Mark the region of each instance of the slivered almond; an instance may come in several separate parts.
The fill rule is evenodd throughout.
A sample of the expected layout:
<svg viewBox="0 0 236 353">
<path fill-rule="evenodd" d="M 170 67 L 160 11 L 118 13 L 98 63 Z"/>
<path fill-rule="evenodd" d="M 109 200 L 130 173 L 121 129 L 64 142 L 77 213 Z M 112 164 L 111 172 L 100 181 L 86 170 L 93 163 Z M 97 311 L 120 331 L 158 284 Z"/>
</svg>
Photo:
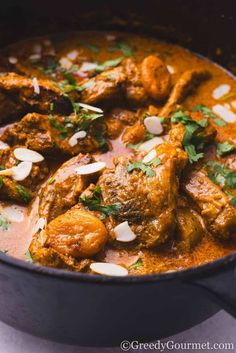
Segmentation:
<svg viewBox="0 0 236 353">
<path fill-rule="evenodd" d="M 33 82 L 33 86 L 35 94 L 40 94 L 40 89 L 38 81 L 36 77 L 34 77 L 32 81 Z"/>
<path fill-rule="evenodd" d="M 9 63 L 14 65 L 15 64 L 18 62 L 18 59 L 15 57 L 12 56 L 8 58 Z"/>
<path fill-rule="evenodd" d="M 78 55 L 78 51 L 76 50 L 74 50 L 72 51 L 67 54 L 67 58 L 70 60 L 74 61 L 77 57 Z"/>
<path fill-rule="evenodd" d="M 89 62 L 84 62 L 80 67 L 80 69 L 79 70 L 83 72 L 86 72 L 96 69 L 97 65 L 97 64 Z"/>
<path fill-rule="evenodd" d="M 97 263 L 93 263 L 89 266 L 92 271 L 102 275 L 115 276 L 127 276 L 128 274 L 128 270 L 122 266 L 110 263 L 109 263 L 95 262 Z"/>
<path fill-rule="evenodd" d="M 146 126 L 147 131 L 153 134 L 160 135 L 163 131 L 163 126 L 162 126 L 160 118 L 159 118 L 155 116 L 152 116 L 145 118 L 144 122 L 145 128 Z"/>
<path fill-rule="evenodd" d="M 8 149 L 9 147 L 10 146 L 2 141 L 0 141 L 0 150 Z"/>
<path fill-rule="evenodd" d="M 86 137 L 87 134 L 86 131 L 85 131 L 82 130 L 77 132 L 73 135 L 72 135 L 68 142 L 71 147 L 73 147 L 78 143 L 78 139 L 82 139 Z"/>
<path fill-rule="evenodd" d="M 119 225 L 114 228 L 114 230 L 115 236 L 117 241 L 124 242 L 129 242 L 133 241 L 136 237 L 135 233 L 132 230 L 129 225 L 127 221 L 120 223 Z"/>
<path fill-rule="evenodd" d="M 21 181 L 25 179 L 29 176 L 32 169 L 32 162 L 26 161 L 20 163 L 15 167 L 13 167 L 11 168 L 13 172 L 12 176 L 14 180 L 19 181 Z"/>
<path fill-rule="evenodd" d="M 165 142 L 163 139 L 164 138 L 159 137 L 155 137 L 141 144 L 138 148 L 139 151 L 144 151 L 148 152 L 152 149 L 157 145 L 161 144 Z"/>
<path fill-rule="evenodd" d="M 97 107 L 92 106 L 87 104 L 81 103 L 79 103 L 79 106 L 85 109 L 89 109 L 88 110 L 100 113 L 103 113 L 103 110 Z"/>
<path fill-rule="evenodd" d="M 230 110 L 229 110 L 225 107 L 219 104 L 216 105 L 212 107 L 213 112 L 219 116 L 224 120 L 229 123 L 231 123 L 236 122 L 236 115 Z"/>
<path fill-rule="evenodd" d="M 35 225 L 33 229 L 33 234 L 37 233 L 39 230 L 43 230 L 46 224 L 46 219 L 41 217 L 42 218 L 39 218 Z"/>
<path fill-rule="evenodd" d="M 67 70 L 68 70 L 72 67 L 73 63 L 67 58 L 66 57 L 62 57 L 59 61 L 60 64 L 62 68 L 66 69 Z"/>
<path fill-rule="evenodd" d="M 212 97 L 217 100 L 218 99 L 219 99 L 230 92 L 231 88 L 231 86 L 227 84 L 222 84 L 220 85 L 214 89 L 212 93 Z"/>
<path fill-rule="evenodd" d="M 36 163 L 40 162 L 44 160 L 44 158 L 42 155 L 35 151 L 25 148 L 16 148 L 13 153 L 16 158 L 21 161 L 26 161 L 34 163 Z"/>
<path fill-rule="evenodd" d="M 144 163 L 148 163 L 152 161 L 156 156 L 156 150 L 155 149 L 151 150 L 143 159 L 142 162 Z"/>
<path fill-rule="evenodd" d="M 79 175 L 86 175 L 95 173 L 105 168 L 106 167 L 106 163 L 102 162 L 95 162 L 90 164 L 84 165 L 83 165 L 75 169 L 75 172 Z"/>
<path fill-rule="evenodd" d="M 174 74 L 175 72 L 174 68 L 172 67 L 174 66 L 168 65 L 167 64 L 167 68 L 170 74 Z"/>
</svg>

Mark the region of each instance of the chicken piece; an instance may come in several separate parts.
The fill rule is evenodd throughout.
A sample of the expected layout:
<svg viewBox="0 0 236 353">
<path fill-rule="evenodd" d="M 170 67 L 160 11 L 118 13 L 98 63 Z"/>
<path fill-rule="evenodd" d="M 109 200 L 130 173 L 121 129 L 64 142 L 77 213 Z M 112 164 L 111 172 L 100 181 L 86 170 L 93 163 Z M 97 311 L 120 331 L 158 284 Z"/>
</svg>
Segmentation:
<svg viewBox="0 0 236 353">
<path fill-rule="evenodd" d="M 210 78 L 210 73 L 207 71 L 203 69 L 192 69 L 194 70 L 189 70 L 184 72 L 179 79 L 175 85 L 166 104 L 164 106 L 160 112 L 160 116 L 163 117 L 169 117 L 174 110 L 175 110 L 177 105 L 183 102 L 186 97 L 192 92 L 196 89 L 196 88 L 201 82 Z"/>
<path fill-rule="evenodd" d="M 192 250 L 201 240 L 206 232 L 205 226 L 201 217 L 196 211 L 192 209 L 190 205 L 185 201 L 180 204 L 178 203 L 177 211 L 176 215 L 177 223 L 177 237 L 179 242 L 178 243 L 177 248 L 184 252 L 188 252 Z"/>
<path fill-rule="evenodd" d="M 105 122 L 107 129 L 107 134 L 108 138 L 113 139 L 117 139 L 115 138 L 119 137 L 126 125 L 132 125 L 136 122 L 137 118 L 136 113 L 125 109 L 116 108 L 110 111 L 108 115 L 105 116 Z"/>
<path fill-rule="evenodd" d="M 171 87 L 171 76 L 166 66 L 158 56 L 150 55 L 144 59 L 141 65 L 141 73 L 142 81 L 144 88 L 150 97 L 156 100 L 160 101 L 168 97 Z"/>
<path fill-rule="evenodd" d="M 81 92 L 81 100 L 86 103 L 91 104 L 95 104 L 106 101 L 112 100 L 112 103 L 126 99 L 131 103 L 137 105 L 143 104 L 150 98 L 157 100 L 162 100 L 167 97 L 170 89 L 170 76 L 166 67 L 161 60 L 161 59 L 153 55 L 151 55 L 144 59 L 144 61 L 140 64 L 135 63 L 134 60 L 129 58 L 123 61 L 121 65 L 112 69 L 108 69 L 95 77 L 86 82 L 91 84 Z"/>
<path fill-rule="evenodd" d="M 35 195 L 35 193 L 38 187 L 49 173 L 48 165 L 44 161 L 37 163 L 33 163 L 32 168 L 29 175 L 24 180 L 20 181 L 16 181 L 12 176 L 8 176 L 0 175 L 0 198 L 5 200 L 13 200 L 20 203 L 26 203 L 30 202 Z M 19 161 L 15 158 L 14 153 L 14 148 L 8 148 L 0 151 L 0 164 L 2 170 L 11 168 L 18 165 Z M 19 147 L 26 147 L 24 146 L 16 146 Z"/>
<path fill-rule="evenodd" d="M 76 168 L 82 165 L 88 164 L 94 162 L 93 158 L 89 155 L 85 155 L 79 154 L 64 163 L 54 174 L 51 179 L 54 182 L 50 183 L 47 183 L 40 193 L 39 212 L 39 216 L 45 219 L 49 222 L 56 217 L 64 213 L 73 206 L 79 201 L 79 196 L 83 191 L 91 182 L 97 178 L 97 174 L 88 176 L 84 175 L 78 175 L 75 171 Z"/>
<path fill-rule="evenodd" d="M 34 113 L 28 113 L 24 118 L 7 128 L 3 133 L 1 137 L 1 140 L 11 145 L 23 144 L 30 149 L 37 151 L 43 154 L 55 156 L 58 152 L 62 152 L 66 155 L 75 155 L 81 152 L 90 152 L 99 150 L 100 146 L 95 137 L 96 128 L 92 126 L 88 129 L 86 137 L 77 140 L 77 143 L 72 147 L 70 143 L 70 139 L 79 127 L 77 124 L 76 116 L 72 114 L 68 117 L 64 118 L 59 116 L 45 115 Z M 67 128 L 67 124 L 69 124 L 73 127 Z"/>
<path fill-rule="evenodd" d="M 207 227 L 212 234 L 218 238 L 223 239 L 230 239 L 236 235 L 235 226 L 236 228 L 236 208 L 229 204 L 229 199 L 221 189 L 215 184 L 211 181 L 203 170 L 192 170 L 187 176 L 183 183 L 183 187 L 186 192 L 192 199 L 197 205 L 200 211 L 201 215 L 204 219 L 206 223 Z"/>
<path fill-rule="evenodd" d="M 137 122 L 137 123 L 130 127 L 127 127 L 124 132 L 122 136 L 122 141 L 127 144 L 128 143 L 134 144 L 138 143 L 143 140 L 147 131 L 146 130 L 145 126 L 141 122 Z"/>
<path fill-rule="evenodd" d="M 106 242 L 108 233 L 102 221 L 89 212 L 81 210 L 75 206 L 64 214 L 57 217 L 49 223 L 45 230 L 46 236 L 45 247 L 51 247 L 64 255 L 71 256 L 75 258 L 85 258 L 90 257 L 98 253 L 102 249 Z"/>
<path fill-rule="evenodd" d="M 155 248 L 168 241 L 173 234 L 176 225 L 175 218 L 176 201 L 178 193 L 178 178 L 176 174 L 177 166 L 178 153 L 175 148 L 170 145 L 166 144 L 159 151 L 157 148 L 157 154 L 163 163 L 153 168 L 154 176 L 148 176 L 138 169 L 128 172 L 127 167 L 128 160 L 123 157 L 115 161 L 115 168 L 105 170 L 99 179 L 98 184 L 101 188 L 103 201 L 104 205 L 115 204 L 120 204 L 119 212 L 110 217 L 106 221 L 106 225 L 112 242 L 116 245 L 119 243 L 115 240 L 115 236 L 113 228 L 126 220 L 137 237 L 132 246 L 135 244 L 141 248 Z M 184 152 L 183 152 L 186 161 L 187 158 Z M 178 163 L 179 166 L 183 163 Z"/>
<path fill-rule="evenodd" d="M 70 256 L 62 254 L 51 247 L 44 246 L 46 239 L 46 234 L 44 230 L 42 230 L 35 234 L 29 247 L 29 251 L 34 262 L 40 264 L 44 266 L 67 269 L 72 271 L 81 272 L 87 272 L 92 261 L 88 259 L 76 259 Z"/>
<path fill-rule="evenodd" d="M 6 98 L 7 102 L 4 104 L 11 110 L 6 110 L 1 107 L 0 114 L 0 122 L 9 117 L 15 117 L 17 112 L 32 111 L 43 113 L 50 113 L 52 105 L 54 113 L 62 113 L 66 114 L 72 112 L 72 106 L 68 98 L 64 96 L 62 92 L 49 81 L 40 79 L 38 80 L 29 78 L 13 73 L 1 73 L 0 78 L 0 93 L 3 94 L 2 101 Z"/>
</svg>

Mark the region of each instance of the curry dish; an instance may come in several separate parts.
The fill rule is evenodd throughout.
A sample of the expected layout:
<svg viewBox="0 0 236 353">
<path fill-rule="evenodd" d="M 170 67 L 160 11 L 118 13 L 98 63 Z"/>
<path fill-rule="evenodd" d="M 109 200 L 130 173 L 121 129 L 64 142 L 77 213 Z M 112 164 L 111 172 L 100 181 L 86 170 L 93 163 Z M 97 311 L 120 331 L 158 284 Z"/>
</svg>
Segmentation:
<svg viewBox="0 0 236 353">
<path fill-rule="evenodd" d="M 126 33 L 82 32 L 55 35 L 27 40 L 8 47 L 1 51 L 0 67 L 0 250 L 7 256 L 13 256 L 38 264 L 80 272 L 122 276 L 175 271 L 212 261 L 236 251 L 236 79 L 222 68 L 213 63 L 178 46 L 153 39 Z"/>
</svg>

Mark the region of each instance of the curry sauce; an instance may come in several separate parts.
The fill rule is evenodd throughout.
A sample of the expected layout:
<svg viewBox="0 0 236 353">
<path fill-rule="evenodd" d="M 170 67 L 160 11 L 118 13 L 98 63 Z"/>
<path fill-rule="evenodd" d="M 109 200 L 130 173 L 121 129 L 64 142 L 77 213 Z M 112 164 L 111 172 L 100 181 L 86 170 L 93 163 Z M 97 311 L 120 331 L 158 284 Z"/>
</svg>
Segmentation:
<svg viewBox="0 0 236 353">
<path fill-rule="evenodd" d="M 96 263 L 109 263 L 119 265 L 127 271 L 119 274 L 145 274 L 179 270 L 215 260 L 235 251 L 236 201 L 236 166 L 235 162 L 236 140 L 236 82 L 233 75 L 209 60 L 173 44 L 129 33 L 79 32 L 29 39 L 2 49 L 0 60 L 0 166 L 0 248 L 5 254 L 43 265 L 90 273 L 96 272 Z"/>
</svg>

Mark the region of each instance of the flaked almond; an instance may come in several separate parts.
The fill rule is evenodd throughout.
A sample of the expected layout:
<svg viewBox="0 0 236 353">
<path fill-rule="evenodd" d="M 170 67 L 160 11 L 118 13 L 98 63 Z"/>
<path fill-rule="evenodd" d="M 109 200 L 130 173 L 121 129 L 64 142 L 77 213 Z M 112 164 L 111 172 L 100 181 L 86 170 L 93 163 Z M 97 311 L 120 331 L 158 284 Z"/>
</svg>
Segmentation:
<svg viewBox="0 0 236 353">
<path fill-rule="evenodd" d="M 51 46 L 52 44 L 50 40 L 46 39 L 47 40 L 44 40 L 43 44 L 46 46 Z"/>
<path fill-rule="evenodd" d="M 100 171 L 106 167 L 106 163 L 102 162 L 95 162 L 90 164 L 84 165 L 83 165 L 75 169 L 75 172 L 79 175 L 86 175 L 95 173 L 99 171 Z"/>
<path fill-rule="evenodd" d="M 72 67 L 73 63 L 67 58 L 66 57 L 62 57 L 59 61 L 60 64 L 62 68 L 66 69 L 67 70 L 68 70 Z"/>
<path fill-rule="evenodd" d="M 147 131 L 153 134 L 160 135 L 163 131 L 163 126 L 162 126 L 160 118 L 159 118 L 155 116 L 152 116 L 145 118 L 144 122 L 145 128 L 146 126 Z"/>
<path fill-rule="evenodd" d="M 32 62 L 36 62 L 40 60 L 41 60 L 42 57 L 41 54 L 33 54 L 29 56 L 29 60 Z"/>
<path fill-rule="evenodd" d="M 46 219 L 44 218 L 39 218 L 35 225 L 33 229 L 33 234 L 37 233 L 39 230 L 43 230 L 45 227 L 46 223 Z"/>
<path fill-rule="evenodd" d="M 116 36 L 111 34 L 107 34 L 109 35 L 106 35 L 106 39 L 109 41 L 111 41 L 116 40 Z"/>
<path fill-rule="evenodd" d="M 68 142 L 71 147 L 73 147 L 78 143 L 78 139 L 82 139 L 86 137 L 87 134 L 86 131 L 85 131 L 82 130 L 77 132 L 73 135 L 72 135 Z"/>
<path fill-rule="evenodd" d="M 167 68 L 170 74 L 174 74 L 175 72 L 174 67 L 170 65 L 167 65 Z"/>
<path fill-rule="evenodd" d="M 74 61 L 77 57 L 78 55 L 78 51 L 76 50 L 74 50 L 72 51 L 67 54 L 67 58 L 70 60 Z"/>
<path fill-rule="evenodd" d="M 94 272 L 102 275 L 113 276 L 127 276 L 128 274 L 128 270 L 122 266 L 110 263 L 95 262 L 97 263 L 93 263 L 90 265 L 90 269 Z"/>
<path fill-rule="evenodd" d="M 79 103 L 79 106 L 85 109 L 96 112 L 101 113 L 103 113 L 103 110 L 97 107 L 92 106 L 87 104 L 81 103 Z"/>
<path fill-rule="evenodd" d="M 133 241 L 136 237 L 135 233 L 132 230 L 129 225 L 127 221 L 120 223 L 119 225 L 114 228 L 114 230 L 115 236 L 117 241 L 124 242 L 129 242 Z"/>
<path fill-rule="evenodd" d="M 10 206 L 2 209 L 1 211 L 8 220 L 12 222 L 22 222 L 24 218 L 24 216 L 22 212 L 14 206 Z"/>
<path fill-rule="evenodd" d="M 19 181 L 21 181 L 25 179 L 29 176 L 32 169 L 32 162 L 26 161 L 20 163 L 16 166 L 11 168 L 13 172 L 12 176 L 14 180 Z"/>
<path fill-rule="evenodd" d="M 89 62 L 84 62 L 80 67 L 80 71 L 85 72 L 92 71 L 90 70 L 95 70 L 97 66 L 97 64 Z"/>
<path fill-rule="evenodd" d="M 15 57 L 12 56 L 8 58 L 9 63 L 14 65 L 15 64 L 18 62 L 18 59 Z"/>
<path fill-rule="evenodd" d="M 38 80 L 35 76 L 32 81 L 35 94 L 40 94 L 40 89 L 39 85 Z"/>
<path fill-rule="evenodd" d="M 25 148 L 16 148 L 14 151 L 14 155 L 16 158 L 17 159 L 21 161 L 26 161 L 34 163 L 36 163 L 40 162 L 44 160 L 44 157 L 39 153 L 35 151 Z"/>
<path fill-rule="evenodd" d="M 35 44 L 33 47 L 33 53 L 38 54 L 40 54 L 42 51 L 42 45 L 40 44 Z"/>
<path fill-rule="evenodd" d="M 231 88 L 231 86 L 227 84 L 222 84 L 220 85 L 214 89 L 212 93 L 212 97 L 217 100 L 218 99 L 222 98 L 222 97 L 230 92 Z"/>
<path fill-rule="evenodd" d="M 144 163 L 148 163 L 152 161 L 156 156 L 157 154 L 156 155 L 156 150 L 155 149 L 151 150 L 143 159 L 142 162 Z"/>
<path fill-rule="evenodd" d="M 0 150 L 8 149 L 9 147 L 10 146 L 2 141 L 0 141 Z"/>
<path fill-rule="evenodd" d="M 148 152 L 152 149 L 157 145 L 161 144 L 165 142 L 163 139 L 164 138 L 159 137 L 155 137 L 141 144 L 138 148 L 139 151 L 144 151 Z"/>
<path fill-rule="evenodd" d="M 229 123 L 231 123 L 236 122 L 236 115 L 230 110 L 223 106 L 219 104 L 213 106 L 212 111 L 219 116 L 224 120 Z"/>
</svg>

